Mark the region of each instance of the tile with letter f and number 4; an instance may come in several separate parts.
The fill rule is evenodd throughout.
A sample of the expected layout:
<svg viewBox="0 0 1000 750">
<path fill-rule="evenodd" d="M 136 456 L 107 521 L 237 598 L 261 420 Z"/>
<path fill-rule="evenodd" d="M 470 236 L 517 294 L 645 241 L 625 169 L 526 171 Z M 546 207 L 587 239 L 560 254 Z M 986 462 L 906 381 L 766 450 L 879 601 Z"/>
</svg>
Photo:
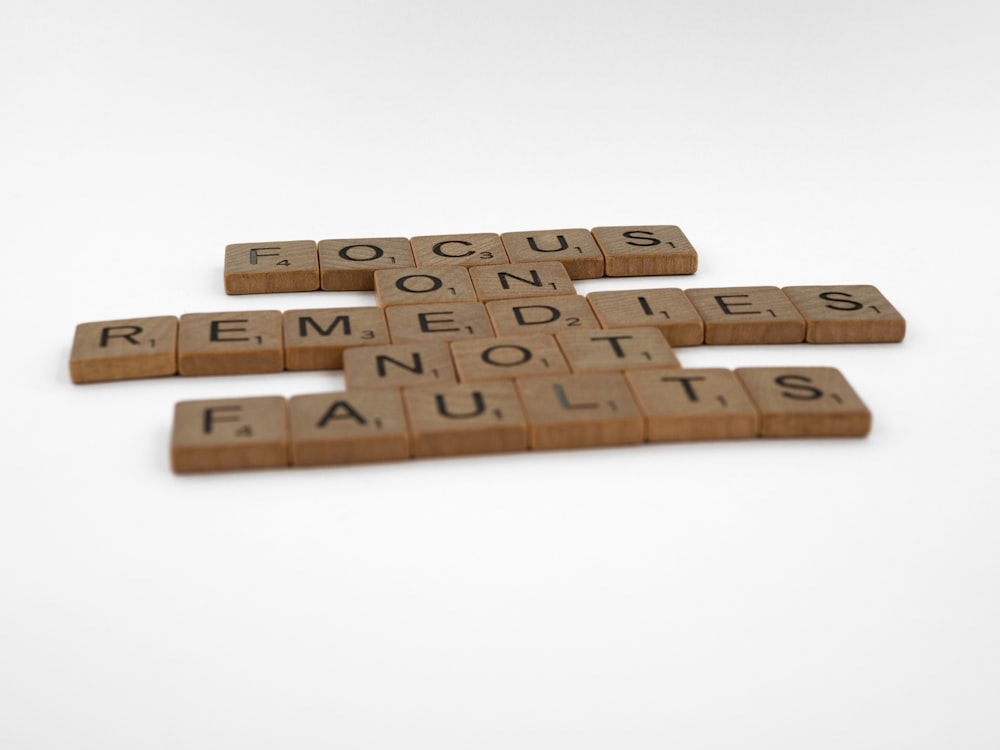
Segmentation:
<svg viewBox="0 0 1000 750">
<path fill-rule="evenodd" d="M 285 399 L 281 397 L 249 397 L 251 398 L 190 401 L 179 402 L 175 406 L 171 445 L 171 462 L 174 471 L 180 473 L 191 472 L 288 466 L 288 437 Z"/>
<path fill-rule="evenodd" d="M 905 335 L 905 320 L 895 308 L 876 287 L 869 285 L 844 285 L 840 286 L 790 286 L 781 288 L 806 320 L 806 342 L 811 343 L 873 343 L 902 341 Z"/>
<path fill-rule="evenodd" d="M 230 244 L 225 249 L 224 281 L 226 293 L 231 295 L 246 294 L 312 291 L 320 289 L 320 276 L 316 242 L 311 240 Z"/>
</svg>

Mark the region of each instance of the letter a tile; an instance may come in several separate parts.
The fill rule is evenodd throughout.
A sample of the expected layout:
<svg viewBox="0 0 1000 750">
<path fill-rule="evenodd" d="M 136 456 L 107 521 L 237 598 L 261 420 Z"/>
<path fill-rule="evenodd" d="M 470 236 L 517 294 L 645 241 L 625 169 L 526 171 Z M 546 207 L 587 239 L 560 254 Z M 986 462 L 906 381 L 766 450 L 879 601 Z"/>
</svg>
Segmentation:
<svg viewBox="0 0 1000 750">
<path fill-rule="evenodd" d="M 410 456 L 408 431 L 400 391 L 396 389 L 372 389 L 302 395 L 292 397 L 289 402 L 289 415 L 291 438 L 291 463 L 297 466 L 354 464 L 352 463 L 406 459 Z"/>
</svg>

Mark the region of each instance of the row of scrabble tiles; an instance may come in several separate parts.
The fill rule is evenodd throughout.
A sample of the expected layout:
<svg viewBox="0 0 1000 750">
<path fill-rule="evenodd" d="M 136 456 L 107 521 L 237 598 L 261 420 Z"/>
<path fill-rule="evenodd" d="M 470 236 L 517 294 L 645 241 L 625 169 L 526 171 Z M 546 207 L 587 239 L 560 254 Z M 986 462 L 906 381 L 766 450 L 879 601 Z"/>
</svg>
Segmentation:
<svg viewBox="0 0 1000 750">
<path fill-rule="evenodd" d="M 838 369 L 804 367 L 798 368 L 681 369 L 663 368 L 526 377 L 477 383 L 443 383 L 400 388 L 356 389 L 296 396 L 186 401 L 176 403 L 171 441 L 171 467 L 178 473 L 290 466 L 338 465 L 432 457 L 636 444 L 654 442 L 765 437 L 864 436 L 870 431 L 871 413 Z"/>
<path fill-rule="evenodd" d="M 463 267 L 545 261 L 560 261 L 573 279 L 632 276 L 694 274 L 698 266 L 698 254 L 680 228 L 672 225 L 631 226 L 563 229 L 521 232 L 452 234 L 427 236 L 305 240 L 229 244 L 225 247 L 224 284 L 227 294 L 245 294 L 312 291 L 363 291 L 373 289 L 375 271 L 412 268 Z"/>
<path fill-rule="evenodd" d="M 868 285 L 676 289 L 668 288 L 594 292 L 586 296 L 571 293 L 480 302 L 462 301 L 363 307 L 204 313 L 91 322 L 77 325 L 70 357 L 70 377 L 77 383 L 176 375 L 187 376 L 276 372 L 284 370 L 338 369 L 343 367 L 344 351 L 352 347 L 560 333 L 577 330 L 612 330 L 648 324 L 660 330 L 670 347 L 709 344 L 842 343 L 898 342 L 905 336 L 905 320 L 876 287 Z"/>
</svg>

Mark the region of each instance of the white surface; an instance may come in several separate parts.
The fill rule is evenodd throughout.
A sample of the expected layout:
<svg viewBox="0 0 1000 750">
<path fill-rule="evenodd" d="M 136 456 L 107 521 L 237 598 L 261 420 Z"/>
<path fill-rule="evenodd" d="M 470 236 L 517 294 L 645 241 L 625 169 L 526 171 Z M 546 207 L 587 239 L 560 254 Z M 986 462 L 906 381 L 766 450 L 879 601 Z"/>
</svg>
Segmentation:
<svg viewBox="0 0 1000 750">
<path fill-rule="evenodd" d="M 1000 114 L 1000 15 L 994 2 L 701 3 L 189 2 L 12 3 L 0 9 L 0 207 L 4 239 L 5 407 L 0 525 L 0 748 L 213 748 L 995 748 L 1000 746 L 1000 565 L 994 340 Z M 368 294 L 226 297 L 222 288 L 223 245 L 242 241 L 517 230 L 636 223 L 678 223 L 701 253 L 696 277 L 580 282 L 582 292 L 619 287 L 875 283 L 909 320 L 902 345 L 680 349 L 683 365 L 823 364 L 840 367 L 875 414 L 866 440 L 768 441 L 626 448 L 178 478 L 168 470 L 168 430 L 175 401 L 226 395 L 291 395 L 340 387 L 340 374 L 309 373 L 71 385 L 66 362 L 77 322 L 190 312 L 374 303 Z"/>
</svg>

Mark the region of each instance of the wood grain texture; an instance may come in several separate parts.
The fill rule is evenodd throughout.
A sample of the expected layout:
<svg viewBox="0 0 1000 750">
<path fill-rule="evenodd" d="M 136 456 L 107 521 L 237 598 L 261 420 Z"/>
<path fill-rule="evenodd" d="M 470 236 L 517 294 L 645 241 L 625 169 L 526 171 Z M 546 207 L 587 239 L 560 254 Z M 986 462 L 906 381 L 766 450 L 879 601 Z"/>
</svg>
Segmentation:
<svg viewBox="0 0 1000 750">
<path fill-rule="evenodd" d="M 285 398 L 280 397 L 243 398 L 178 402 L 175 406 L 171 442 L 171 463 L 176 473 L 282 467 L 288 465 L 288 435 Z"/>
<path fill-rule="evenodd" d="M 484 303 L 497 336 L 505 336 L 550 333 L 577 328 L 600 328 L 599 323 L 585 297 L 578 295 L 556 295 L 529 299 L 511 300 L 498 300 Z"/>
<path fill-rule="evenodd" d="M 469 271 L 478 300 L 482 302 L 504 299 L 514 299 L 577 293 L 564 265 L 556 261 L 536 261 L 517 264 L 506 264 L 472 267 Z"/>
<path fill-rule="evenodd" d="M 178 337 L 178 370 L 181 375 L 190 376 L 278 372 L 284 369 L 283 329 L 281 312 L 274 310 L 240 312 L 196 313 L 182 315 L 179 320 Z"/>
<path fill-rule="evenodd" d="M 759 434 L 760 417 L 758 411 L 738 378 L 729 369 L 713 368 L 687 368 L 683 369 L 655 369 L 627 371 L 625 375 L 646 421 L 647 439 L 652 442 L 754 438 Z"/>
<path fill-rule="evenodd" d="M 705 323 L 705 344 L 714 345 L 763 344 L 801 343 L 805 339 L 805 321 L 796 308 L 777 286 L 753 286 L 749 287 L 725 287 L 689 289 L 684 291 Z"/>
<path fill-rule="evenodd" d="M 408 385 L 454 383 L 457 379 L 449 347 L 446 342 L 435 341 L 415 344 L 393 344 L 382 346 L 370 346 L 346 349 L 344 353 L 344 378 L 347 389 L 388 388 L 400 388 Z"/>
<path fill-rule="evenodd" d="M 285 311 L 282 316 L 285 369 L 298 371 L 305 370 L 338 369 L 343 368 L 343 353 L 345 349 L 358 346 L 387 345 L 391 342 L 383 309 L 374 307 L 323 308 Z"/>
<path fill-rule="evenodd" d="M 589 230 L 582 228 L 568 229 L 544 230 L 501 233 L 501 239 L 511 263 L 525 263 L 541 261 L 558 261 L 562 263 L 571 279 L 592 279 L 604 276 L 605 264 L 604 256 Z"/>
<path fill-rule="evenodd" d="M 657 325 L 670 345 L 676 347 L 701 345 L 704 341 L 704 322 L 687 296 L 678 288 L 655 288 L 649 289 L 598 291 L 585 295 L 602 327 L 608 329 L 645 325 Z"/>
<path fill-rule="evenodd" d="M 386 306 L 408 304 L 423 304 L 479 301 L 467 267 L 449 266 L 437 268 L 386 269 L 377 271 L 374 275 L 375 293 L 379 305 Z"/>
<path fill-rule="evenodd" d="M 408 238 L 403 237 L 328 239 L 319 241 L 317 248 L 320 272 L 320 288 L 327 291 L 369 291 L 374 289 L 374 272 L 381 269 L 391 269 L 412 268 L 416 266 Z"/>
<path fill-rule="evenodd" d="M 337 465 L 408 459 L 410 455 L 410 438 L 400 390 L 388 388 L 381 389 L 342 391 L 294 396 L 289 400 L 290 458 L 294 466 Z"/>
<path fill-rule="evenodd" d="M 494 328 L 483 304 L 478 302 L 456 302 L 435 304 L 390 306 L 385 308 L 386 319 L 393 343 L 436 341 L 451 341 L 463 339 L 494 336 Z"/>
<path fill-rule="evenodd" d="M 905 319 L 875 286 L 869 285 L 791 286 L 781 288 L 806 320 L 806 333 L 805 340 L 809 343 L 827 344 L 836 343 L 878 343 L 902 341 L 905 335 Z"/>
<path fill-rule="evenodd" d="M 644 421 L 638 406 L 622 373 L 586 373 L 580 374 L 518 378 L 515 382 L 528 422 L 530 448 L 537 450 L 604 446 L 642 443 L 644 439 Z"/>
<path fill-rule="evenodd" d="M 658 368 L 679 368 L 680 364 L 673 350 L 658 328 L 649 326 L 604 330 L 580 329 L 555 333 L 555 337 L 569 364 L 572 372 L 623 371 L 627 369 Z"/>
<path fill-rule="evenodd" d="M 829 367 L 757 367 L 735 369 L 736 373 L 761 414 L 761 436 L 768 437 L 862 436 L 869 434 L 871 424 L 871 413 L 839 370 Z"/>
<path fill-rule="evenodd" d="M 409 239 L 417 267 L 439 266 L 444 265 L 470 266 L 496 264 L 505 264 L 510 262 L 499 234 L 493 233 L 468 233 L 443 235 L 417 236 Z"/>
<path fill-rule="evenodd" d="M 224 281 L 226 293 L 230 295 L 311 291 L 319 289 L 320 277 L 316 242 L 312 240 L 287 241 L 229 244 L 225 249 Z"/>
<path fill-rule="evenodd" d="M 451 456 L 520 451 L 527 450 L 527 428 L 520 402 L 512 381 L 492 381 L 483 383 L 409 387 L 402 390 L 410 427 L 414 457 Z"/>
<path fill-rule="evenodd" d="M 596 227 L 591 231 L 605 258 L 605 275 L 614 277 L 662 275 L 684 275 L 696 273 L 699 255 L 679 227 L 671 225 L 644 225 L 635 226 Z"/>
<path fill-rule="evenodd" d="M 76 327 L 69 362 L 71 380 L 76 384 L 176 375 L 177 371 L 177 340 L 178 318 L 174 315 L 82 323 Z"/>
<path fill-rule="evenodd" d="M 476 382 L 536 375 L 569 374 L 570 370 L 565 358 L 554 337 L 550 335 L 529 335 L 455 341 L 450 343 L 454 363 L 460 382 Z"/>
</svg>

